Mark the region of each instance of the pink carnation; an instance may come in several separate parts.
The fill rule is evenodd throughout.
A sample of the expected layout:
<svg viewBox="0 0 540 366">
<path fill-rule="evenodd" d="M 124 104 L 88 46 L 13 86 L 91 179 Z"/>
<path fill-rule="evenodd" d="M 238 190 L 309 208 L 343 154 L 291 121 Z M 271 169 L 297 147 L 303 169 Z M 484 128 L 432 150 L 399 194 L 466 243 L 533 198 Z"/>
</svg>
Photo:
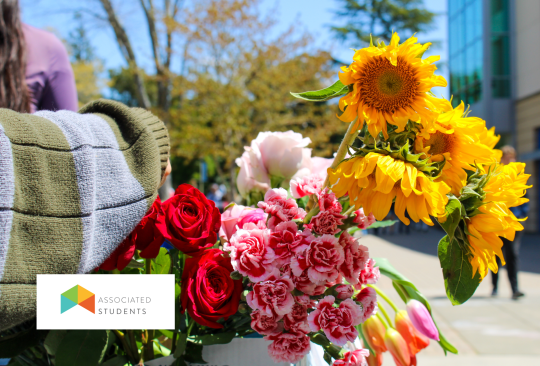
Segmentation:
<svg viewBox="0 0 540 366">
<path fill-rule="evenodd" d="M 309 333 L 309 326 L 307 323 L 307 319 L 308 315 L 307 311 L 307 307 L 296 303 L 293 306 L 292 311 L 284 316 L 283 320 L 285 329 L 291 332 L 296 332 L 298 331 L 306 334 Z"/>
<path fill-rule="evenodd" d="M 297 225 L 291 221 L 285 221 L 287 222 L 282 222 L 275 227 L 274 231 L 270 234 L 269 241 L 269 246 L 275 251 L 275 262 L 278 267 L 285 264 L 289 263 L 292 256 L 296 251 L 305 249 L 309 244 L 313 237 L 309 231 L 305 235 L 298 231 Z"/>
<path fill-rule="evenodd" d="M 298 253 L 291 261 L 291 270 L 295 276 L 301 276 L 303 271 L 307 270 L 307 275 L 312 282 L 318 285 L 324 285 L 337 279 L 339 273 L 337 269 L 344 261 L 344 253 L 342 247 L 338 244 L 338 239 L 331 235 L 324 235 L 314 239 L 311 243 L 308 248 Z"/>
<path fill-rule="evenodd" d="M 271 335 L 264 338 L 266 340 L 273 341 L 268 347 L 268 352 L 271 358 L 276 362 L 297 363 L 310 351 L 310 338 L 306 334 L 300 333 L 279 333 L 281 334 Z"/>
<path fill-rule="evenodd" d="M 295 304 L 294 299 L 291 293 L 294 289 L 293 281 L 286 276 L 280 276 L 279 272 L 276 268 L 265 281 L 260 282 L 253 284 L 253 291 L 249 292 L 246 299 L 248 304 L 252 309 L 260 311 L 279 320 L 286 314 L 290 312 Z"/>
<path fill-rule="evenodd" d="M 328 188 L 325 188 L 318 196 L 318 202 L 320 211 L 333 211 L 339 213 L 342 211 L 342 207 L 336 197 L 334 193 L 328 191 Z"/>
<path fill-rule="evenodd" d="M 361 230 L 366 229 L 373 224 L 376 220 L 375 216 L 371 212 L 367 217 L 364 213 L 363 208 L 361 208 L 354 212 L 355 216 L 356 215 L 354 219 L 353 218 L 353 222 L 357 224 L 358 228 L 363 229 Z"/>
<path fill-rule="evenodd" d="M 243 226 L 245 227 L 233 234 L 229 242 L 226 242 L 223 247 L 224 251 L 230 252 L 231 261 L 233 268 L 243 275 L 248 277 L 253 282 L 257 282 L 265 279 L 273 271 L 274 251 L 268 245 L 269 230 L 257 228 L 256 224 L 248 223 Z"/>
<path fill-rule="evenodd" d="M 301 295 L 299 296 L 295 296 L 294 298 L 296 302 L 297 303 L 301 305 L 305 306 L 308 308 L 312 308 L 316 306 L 316 302 L 309 297 L 311 296 L 305 295 Z"/>
<path fill-rule="evenodd" d="M 296 276 L 291 272 L 290 276 L 294 284 L 295 288 L 307 295 L 312 296 L 317 296 L 323 294 L 326 289 L 326 285 L 319 285 L 311 281 L 308 275 L 307 270 L 305 270 L 298 276 Z"/>
<path fill-rule="evenodd" d="M 283 331 L 283 323 L 277 321 L 273 315 L 269 315 L 262 313 L 258 310 L 251 313 L 251 328 L 261 335 L 270 335 L 277 334 Z"/>
<path fill-rule="evenodd" d="M 370 258 L 366 263 L 364 269 L 360 273 L 358 282 L 356 286 L 359 287 L 360 285 L 371 284 L 376 284 L 380 277 L 380 271 L 378 267 L 374 267 L 375 261 Z"/>
<path fill-rule="evenodd" d="M 335 361 L 332 366 L 368 366 L 367 357 L 369 357 L 369 350 L 365 349 L 357 349 L 357 350 L 346 352 L 343 358 Z"/>
<path fill-rule="evenodd" d="M 298 199 L 308 195 L 319 194 L 324 183 L 326 177 L 326 173 L 320 173 L 318 174 L 312 174 L 299 178 L 291 180 L 290 185 L 292 194 L 295 199 Z"/>
<path fill-rule="evenodd" d="M 336 287 L 335 290 L 337 294 L 337 298 L 341 300 L 344 300 L 353 296 L 354 292 L 354 291 L 351 285 L 344 284 Z"/>
<path fill-rule="evenodd" d="M 359 292 L 356 297 L 356 301 L 361 303 L 362 307 L 362 318 L 361 322 L 364 322 L 373 315 L 375 315 L 377 311 L 377 295 L 375 290 L 370 287 L 366 287 Z"/>
<path fill-rule="evenodd" d="M 338 212 L 328 210 L 330 211 L 321 211 L 316 215 L 311 218 L 309 225 L 305 225 L 312 230 L 317 234 L 322 235 L 326 234 L 335 235 L 340 231 L 339 226 L 344 224 L 342 220 L 346 218 L 346 216 L 342 215 Z"/>
<path fill-rule="evenodd" d="M 326 296 L 318 303 L 317 308 L 308 315 L 308 321 L 311 331 L 316 332 L 322 329 L 329 340 L 336 345 L 343 346 L 349 341 L 354 342 L 358 335 L 358 331 L 356 330 L 355 326 L 361 323 L 362 315 L 361 309 L 352 299 L 348 299 L 341 302 L 338 307 L 334 307 L 335 298 L 332 296 Z"/>
<path fill-rule="evenodd" d="M 264 202 L 259 202 L 257 206 L 265 210 L 264 211 L 272 216 L 268 222 L 268 227 L 273 230 L 278 224 L 284 221 L 290 221 L 296 218 L 301 218 L 305 217 L 305 212 L 303 209 L 299 208 L 296 202 L 293 198 L 287 199 L 287 191 L 282 188 L 275 188 L 266 192 Z"/>
<path fill-rule="evenodd" d="M 343 276 L 350 284 L 355 285 L 358 283 L 360 273 L 365 267 L 369 259 L 369 249 L 365 246 L 359 244 L 357 239 L 353 237 L 345 231 L 339 238 L 339 242 L 343 249 L 344 253 L 344 262 L 338 267 L 340 272 Z"/>
</svg>

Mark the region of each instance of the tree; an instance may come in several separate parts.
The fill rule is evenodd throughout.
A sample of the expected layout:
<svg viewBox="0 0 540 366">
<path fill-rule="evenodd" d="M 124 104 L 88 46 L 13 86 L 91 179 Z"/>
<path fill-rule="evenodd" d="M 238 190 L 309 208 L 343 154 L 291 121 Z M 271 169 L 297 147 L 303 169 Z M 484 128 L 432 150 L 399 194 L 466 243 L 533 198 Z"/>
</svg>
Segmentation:
<svg viewBox="0 0 540 366">
<path fill-rule="evenodd" d="M 70 32 L 66 42 L 70 55 L 72 63 L 72 67 L 74 72 L 79 104 L 83 105 L 91 101 L 101 97 L 101 89 L 105 86 L 100 75 L 103 71 L 103 63 L 95 56 L 94 49 L 90 42 L 82 17 L 80 13 L 76 13 L 74 17 L 75 22 L 78 24 L 76 28 Z"/>
<path fill-rule="evenodd" d="M 148 34 L 150 49 L 137 55 L 121 14 L 116 11 L 120 3 L 109 0 L 93 0 L 101 3 L 101 10 L 92 8 L 88 12 L 105 21 L 112 29 L 126 64 L 122 69 L 110 71 L 111 87 L 116 97 L 125 103 L 150 109 L 167 123 L 171 135 L 173 175 L 181 181 L 188 181 L 201 159 L 212 158 L 219 176 L 226 177 L 231 190 L 235 185 L 236 167 L 234 161 L 259 131 L 293 129 L 311 137 L 320 153 L 330 157 L 346 127 L 334 119 L 337 107 L 325 103 L 315 104 L 301 104 L 289 95 L 289 91 L 315 90 L 324 87 L 330 80 L 330 74 L 335 74 L 336 68 L 329 55 L 311 47 L 312 36 L 293 27 L 284 32 L 277 32 L 275 17 L 262 15 L 259 10 L 262 0 L 202 0 L 198 1 L 162 0 L 142 0 L 131 4 L 137 6 Z M 141 68 L 140 54 L 150 55 L 153 70 Z"/>
<path fill-rule="evenodd" d="M 413 34 L 427 31 L 431 28 L 436 14 L 424 8 L 423 4 L 423 0 L 338 0 L 340 10 L 335 11 L 336 17 L 342 19 L 344 24 L 332 26 L 331 29 L 337 38 L 346 41 L 361 42 L 364 44 L 369 44 L 371 35 L 375 41 L 378 39 L 385 42 L 389 41 L 394 31 L 400 32 L 401 39 L 410 37 Z"/>
</svg>

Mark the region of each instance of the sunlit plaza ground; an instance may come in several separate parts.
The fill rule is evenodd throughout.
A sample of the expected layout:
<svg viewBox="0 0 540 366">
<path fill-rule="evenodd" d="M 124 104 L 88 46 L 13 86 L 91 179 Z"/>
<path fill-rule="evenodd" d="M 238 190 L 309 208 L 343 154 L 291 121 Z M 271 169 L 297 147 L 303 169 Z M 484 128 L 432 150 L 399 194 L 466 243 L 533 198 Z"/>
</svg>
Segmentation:
<svg viewBox="0 0 540 366">
<path fill-rule="evenodd" d="M 459 351 L 459 357 L 451 354 L 445 357 L 442 349 L 434 342 L 418 355 L 418 365 L 433 366 L 443 365 L 478 366 L 488 365 L 493 366 L 503 365 L 536 366 L 540 364 L 540 235 L 525 235 L 520 253 L 521 269 L 519 276 L 519 286 L 526 296 L 516 301 L 510 300 L 511 294 L 510 286 L 504 268 L 499 278 L 499 297 L 491 298 L 491 278 L 486 277 L 472 298 L 462 306 L 452 306 L 444 292 L 444 283 L 437 255 L 437 242 L 443 235 L 441 231 L 430 229 L 426 232 L 411 230 L 410 234 L 382 232 L 378 236 L 368 235 L 362 238 L 363 244 L 369 246 L 372 257 L 387 257 L 397 269 L 411 280 L 426 296 L 433 306 L 435 319 L 445 336 Z M 391 281 L 382 275 L 379 286 L 384 289 L 396 303 L 403 304 L 392 287 Z M 385 354 L 384 365 L 395 365 L 389 354 Z"/>
</svg>

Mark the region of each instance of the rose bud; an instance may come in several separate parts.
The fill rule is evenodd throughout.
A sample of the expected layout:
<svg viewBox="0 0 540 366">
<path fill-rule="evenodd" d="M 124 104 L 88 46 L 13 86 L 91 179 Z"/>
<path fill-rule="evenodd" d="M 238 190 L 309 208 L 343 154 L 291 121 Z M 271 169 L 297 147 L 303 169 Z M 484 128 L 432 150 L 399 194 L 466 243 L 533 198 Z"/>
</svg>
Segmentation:
<svg viewBox="0 0 540 366">
<path fill-rule="evenodd" d="M 362 325 L 362 331 L 369 345 L 377 354 L 382 353 L 388 351 L 384 341 L 384 336 L 386 331 L 385 327 L 379 318 L 374 316 L 367 319 Z"/>
<path fill-rule="evenodd" d="M 424 335 L 429 338 L 438 341 L 440 340 L 438 330 L 434 323 L 430 313 L 425 306 L 425 305 L 418 301 L 411 298 L 407 304 L 407 312 L 412 323 L 417 330 Z"/>
<path fill-rule="evenodd" d="M 394 359 L 396 366 L 410 366 L 411 357 L 408 348 L 407 344 L 401 335 L 395 329 L 389 328 L 387 330 L 384 338 L 385 344 Z"/>
</svg>

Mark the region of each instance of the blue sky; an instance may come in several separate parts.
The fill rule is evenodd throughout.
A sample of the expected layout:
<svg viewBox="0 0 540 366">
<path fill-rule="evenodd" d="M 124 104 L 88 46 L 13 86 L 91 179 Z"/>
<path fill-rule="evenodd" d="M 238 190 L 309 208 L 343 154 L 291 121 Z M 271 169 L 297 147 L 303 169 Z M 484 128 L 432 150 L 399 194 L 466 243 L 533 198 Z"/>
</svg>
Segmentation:
<svg viewBox="0 0 540 366">
<path fill-rule="evenodd" d="M 344 61 L 350 60 L 353 52 L 332 38 L 328 29 L 328 25 L 337 23 L 332 11 L 338 6 L 335 0 L 263 0 L 263 11 L 271 11 L 277 8 L 279 22 L 277 26 L 278 30 L 285 30 L 290 24 L 299 22 L 311 33 L 316 37 L 317 47 L 331 51 L 334 57 Z M 37 27 L 47 29 L 53 28 L 65 38 L 75 26 L 73 19 L 73 10 L 82 5 L 100 7 L 98 0 L 20 0 L 24 22 Z M 144 24 L 140 16 L 138 1 L 119 0 L 113 2 L 117 5 L 117 11 L 125 21 L 125 25 L 134 45 L 139 61 L 144 67 L 151 68 L 151 64 L 148 45 L 149 41 L 146 28 L 139 24 Z M 448 80 L 448 70 L 446 66 L 448 55 L 446 1 L 442 0 L 424 0 L 427 8 L 438 14 L 434 29 L 427 33 L 418 35 L 420 43 L 436 40 L 440 42 L 440 47 L 430 49 L 427 54 L 441 54 L 438 72 Z M 97 54 L 100 58 L 104 60 L 106 69 L 119 67 L 124 63 L 113 36 L 112 30 L 104 23 L 94 22 L 88 22 L 88 30 Z M 433 92 L 448 98 L 448 88 L 434 88 Z"/>
</svg>

